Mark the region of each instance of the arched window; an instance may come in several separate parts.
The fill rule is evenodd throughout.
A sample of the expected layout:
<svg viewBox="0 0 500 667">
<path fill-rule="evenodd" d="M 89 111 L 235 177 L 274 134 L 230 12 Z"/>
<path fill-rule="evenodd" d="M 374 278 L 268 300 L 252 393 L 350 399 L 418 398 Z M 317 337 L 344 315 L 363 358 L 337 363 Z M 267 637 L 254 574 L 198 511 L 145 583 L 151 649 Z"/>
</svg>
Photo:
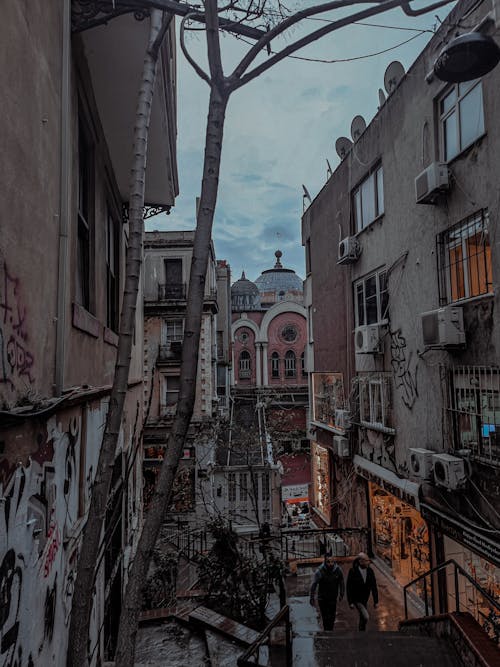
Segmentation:
<svg viewBox="0 0 500 667">
<path fill-rule="evenodd" d="M 305 350 L 301 355 L 301 370 L 302 376 L 306 376 L 307 374 L 305 362 Z"/>
<path fill-rule="evenodd" d="M 279 378 L 280 370 L 280 362 L 279 355 L 277 352 L 273 352 L 271 356 L 271 377 L 274 378 Z"/>
<path fill-rule="evenodd" d="M 240 354 L 239 361 L 239 379 L 251 378 L 251 358 L 250 354 L 247 350 L 243 350 Z"/>
<path fill-rule="evenodd" d="M 287 378 L 296 377 L 296 354 L 290 350 L 285 353 L 285 377 Z"/>
</svg>

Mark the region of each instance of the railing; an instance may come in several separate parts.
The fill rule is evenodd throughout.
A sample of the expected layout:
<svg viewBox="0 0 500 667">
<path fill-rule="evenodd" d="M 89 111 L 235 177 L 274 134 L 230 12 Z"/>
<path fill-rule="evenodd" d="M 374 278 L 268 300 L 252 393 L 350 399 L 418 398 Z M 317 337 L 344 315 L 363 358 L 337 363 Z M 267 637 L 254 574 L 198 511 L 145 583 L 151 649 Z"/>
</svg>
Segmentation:
<svg viewBox="0 0 500 667">
<path fill-rule="evenodd" d="M 262 645 L 266 643 L 270 637 L 272 630 L 278 625 L 285 622 L 285 637 L 286 667 L 292 667 L 292 637 L 289 606 L 285 605 L 266 627 L 258 637 L 238 659 L 237 662 L 238 667 L 264 667 L 268 664 L 267 660 L 265 664 L 259 662 Z M 251 660 L 253 655 L 257 661 Z"/>
<path fill-rule="evenodd" d="M 290 529 L 281 531 L 281 552 L 283 560 L 299 560 L 319 557 L 329 553 L 336 557 L 354 555 L 360 552 L 369 550 L 367 529 L 361 528 L 341 528 L 337 529 Z"/>
<path fill-rule="evenodd" d="M 158 301 L 175 300 L 186 300 L 186 283 L 168 283 L 166 284 L 158 284 Z"/>
<path fill-rule="evenodd" d="M 500 604 L 467 572 L 453 559 L 449 559 L 424 573 L 404 586 L 404 596 L 405 618 L 408 619 L 408 590 L 423 581 L 423 591 L 425 610 L 425 616 L 433 615 L 435 612 L 433 600 L 429 600 L 429 591 L 432 587 L 428 585 L 428 578 L 437 573 L 444 571 L 448 579 L 447 566 L 453 566 L 453 572 L 455 611 L 461 612 L 461 594 L 469 596 L 465 587 L 460 588 L 459 576 L 463 577 L 483 599 L 478 601 L 468 597 L 462 607 L 462 611 L 469 611 L 497 643 L 500 641 Z M 485 606 L 479 609 L 479 602 Z M 451 597 L 448 592 L 447 601 Z"/>
</svg>

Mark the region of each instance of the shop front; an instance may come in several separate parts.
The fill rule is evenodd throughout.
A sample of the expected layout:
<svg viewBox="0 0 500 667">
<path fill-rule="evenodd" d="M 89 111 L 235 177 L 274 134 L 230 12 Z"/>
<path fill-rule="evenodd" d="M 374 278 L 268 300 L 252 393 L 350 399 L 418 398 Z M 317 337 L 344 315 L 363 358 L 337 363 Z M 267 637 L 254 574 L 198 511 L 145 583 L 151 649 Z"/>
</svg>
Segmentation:
<svg viewBox="0 0 500 667">
<path fill-rule="evenodd" d="M 428 527 L 419 510 L 418 497 L 418 485 L 408 480 L 399 478 L 390 471 L 361 457 L 355 456 L 354 463 L 357 474 L 367 480 L 372 534 L 372 547 L 375 555 L 379 557 L 388 568 L 393 577 L 403 587 L 431 568 Z M 423 600 L 425 596 L 424 583 L 419 581 L 412 590 Z M 427 592 L 430 596 L 430 581 Z"/>
<path fill-rule="evenodd" d="M 422 511 L 433 531 L 435 540 L 439 543 L 443 562 L 453 560 L 474 579 L 485 592 L 487 596 L 483 595 L 465 576 L 458 576 L 459 611 L 468 611 L 487 631 L 498 642 L 500 638 L 500 614 L 488 600 L 489 596 L 500 605 L 500 542 L 485 535 L 463 521 L 458 521 L 433 506 L 422 503 Z M 454 568 L 450 566 L 446 571 L 446 608 L 452 612 L 458 607 L 455 593 Z"/>
<path fill-rule="evenodd" d="M 313 503 L 313 510 L 318 516 L 320 520 L 328 526 L 331 524 L 331 492 L 330 457 L 328 449 L 320 445 L 312 440 L 311 445 L 312 473 Z"/>
</svg>

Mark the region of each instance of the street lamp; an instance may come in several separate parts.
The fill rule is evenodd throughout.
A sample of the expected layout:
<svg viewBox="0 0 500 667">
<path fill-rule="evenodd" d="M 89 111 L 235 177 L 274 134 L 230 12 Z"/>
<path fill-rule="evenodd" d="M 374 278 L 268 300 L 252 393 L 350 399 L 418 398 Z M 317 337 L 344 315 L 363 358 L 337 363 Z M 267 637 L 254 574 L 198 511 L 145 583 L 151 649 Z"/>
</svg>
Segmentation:
<svg viewBox="0 0 500 667">
<path fill-rule="evenodd" d="M 447 82 L 459 83 L 476 79 L 490 72 L 500 61 L 500 49 L 492 37 L 476 32 L 470 32 L 455 38 L 444 47 L 434 65 L 434 74 L 440 79 Z"/>
</svg>

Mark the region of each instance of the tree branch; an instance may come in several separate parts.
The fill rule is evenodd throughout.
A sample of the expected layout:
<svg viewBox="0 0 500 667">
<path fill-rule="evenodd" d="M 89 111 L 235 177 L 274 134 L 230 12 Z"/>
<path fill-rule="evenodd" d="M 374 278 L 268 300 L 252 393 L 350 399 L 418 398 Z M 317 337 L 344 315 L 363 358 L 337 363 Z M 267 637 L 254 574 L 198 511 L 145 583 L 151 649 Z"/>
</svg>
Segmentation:
<svg viewBox="0 0 500 667">
<path fill-rule="evenodd" d="M 192 14 L 187 14 L 182 20 L 180 25 L 180 29 L 179 40 L 181 49 L 188 62 L 193 68 L 196 72 L 200 78 L 207 82 L 209 86 L 212 86 L 212 81 L 210 77 L 198 64 L 191 56 L 188 51 L 185 42 L 185 26 L 186 22 L 192 18 Z"/>
<path fill-rule="evenodd" d="M 219 87 L 223 81 L 224 77 L 221 57 L 219 31 L 219 18 L 217 6 L 217 0 L 205 0 L 206 32 L 208 59 L 211 79 L 214 84 Z"/>
</svg>

